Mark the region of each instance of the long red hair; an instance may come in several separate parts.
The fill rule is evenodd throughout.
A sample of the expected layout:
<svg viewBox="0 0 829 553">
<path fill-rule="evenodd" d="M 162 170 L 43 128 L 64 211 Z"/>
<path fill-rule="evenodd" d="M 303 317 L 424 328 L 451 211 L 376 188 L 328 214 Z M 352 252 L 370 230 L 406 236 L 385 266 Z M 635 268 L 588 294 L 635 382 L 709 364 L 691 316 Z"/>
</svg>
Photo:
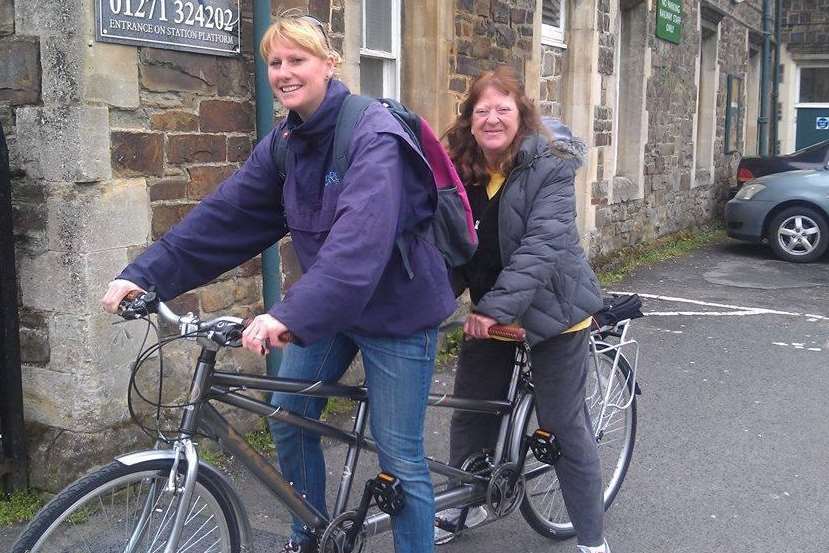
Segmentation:
<svg viewBox="0 0 829 553">
<path fill-rule="evenodd" d="M 512 96 L 519 110 L 519 128 L 513 141 L 498 164 L 498 171 L 507 176 L 513 167 L 522 142 L 526 136 L 541 131 L 540 117 L 534 103 L 525 93 L 522 85 L 511 67 L 502 65 L 491 71 L 487 71 L 478 76 L 472 84 L 468 95 L 460 107 L 461 113 L 444 135 L 447 142 L 449 155 L 465 185 L 486 185 L 489 181 L 489 173 L 484 155 L 471 133 L 473 110 L 486 88 L 492 87 L 504 94 Z"/>
</svg>

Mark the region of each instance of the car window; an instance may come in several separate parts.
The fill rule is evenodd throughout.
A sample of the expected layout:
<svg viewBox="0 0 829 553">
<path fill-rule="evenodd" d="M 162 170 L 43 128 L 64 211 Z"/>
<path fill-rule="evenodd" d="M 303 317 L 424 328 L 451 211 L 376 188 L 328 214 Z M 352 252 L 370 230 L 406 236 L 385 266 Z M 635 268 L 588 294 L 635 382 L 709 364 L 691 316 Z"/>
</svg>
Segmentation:
<svg viewBox="0 0 829 553">
<path fill-rule="evenodd" d="M 829 154 L 829 140 L 826 140 L 799 150 L 789 155 L 788 157 L 798 161 L 812 163 L 824 163 L 827 159 L 827 154 Z"/>
</svg>

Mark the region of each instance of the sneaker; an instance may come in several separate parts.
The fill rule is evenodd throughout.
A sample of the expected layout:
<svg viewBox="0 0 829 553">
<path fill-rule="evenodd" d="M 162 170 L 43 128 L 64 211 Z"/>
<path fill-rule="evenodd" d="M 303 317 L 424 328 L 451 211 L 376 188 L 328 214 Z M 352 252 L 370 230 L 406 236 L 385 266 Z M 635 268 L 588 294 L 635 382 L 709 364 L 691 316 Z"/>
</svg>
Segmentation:
<svg viewBox="0 0 829 553">
<path fill-rule="evenodd" d="M 317 545 L 314 540 L 301 543 L 296 543 L 293 539 L 289 539 L 277 553 L 317 553 Z"/>
<path fill-rule="evenodd" d="M 605 540 L 603 544 L 599 546 L 588 546 L 578 545 L 577 547 L 580 553 L 611 553 L 611 552 L 606 540 Z"/>
<path fill-rule="evenodd" d="M 464 529 L 469 529 L 478 526 L 486 520 L 488 515 L 486 509 L 482 506 L 469 508 L 464 525 Z M 435 516 L 442 524 L 449 525 L 457 525 L 462 513 L 462 509 L 456 508 L 450 508 L 440 512 Z M 451 542 L 457 537 L 458 533 L 445 530 L 436 525 L 434 532 L 434 544 L 441 545 Z"/>
</svg>

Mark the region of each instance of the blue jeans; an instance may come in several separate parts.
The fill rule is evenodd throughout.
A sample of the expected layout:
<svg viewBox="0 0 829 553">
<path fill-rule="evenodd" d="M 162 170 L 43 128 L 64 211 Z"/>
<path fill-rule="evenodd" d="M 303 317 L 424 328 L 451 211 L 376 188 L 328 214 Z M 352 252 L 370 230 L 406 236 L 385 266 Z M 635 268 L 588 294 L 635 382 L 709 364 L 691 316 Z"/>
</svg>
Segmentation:
<svg viewBox="0 0 829 553">
<path fill-rule="evenodd" d="M 344 373 L 359 350 L 362 354 L 369 399 L 369 420 L 371 433 L 377 442 L 380 468 L 400 479 L 405 496 L 405 506 L 401 513 L 391 518 L 396 553 L 427 553 L 433 551 L 434 498 L 431 479 L 425 459 L 423 440 L 424 417 L 435 359 L 437 330 L 431 329 L 403 338 L 375 338 L 343 332 L 304 347 L 290 345 L 284 349 L 278 377 L 329 382 L 336 382 Z M 282 474 L 319 511 L 326 514 L 325 487 L 326 470 L 319 435 L 287 424 L 269 420 Z M 296 414 L 319 419 L 327 399 L 274 392 L 271 403 Z M 293 540 L 300 543 L 312 540 L 312 535 L 300 520 L 293 519 Z"/>
</svg>

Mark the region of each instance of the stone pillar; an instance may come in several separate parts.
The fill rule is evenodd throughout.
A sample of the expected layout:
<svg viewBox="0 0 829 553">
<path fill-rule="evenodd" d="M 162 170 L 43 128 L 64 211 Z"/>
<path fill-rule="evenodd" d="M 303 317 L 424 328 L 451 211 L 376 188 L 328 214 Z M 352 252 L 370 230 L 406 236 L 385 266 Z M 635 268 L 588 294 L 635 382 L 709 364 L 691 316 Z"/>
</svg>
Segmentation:
<svg viewBox="0 0 829 553">
<path fill-rule="evenodd" d="M 9 57 L 18 84 L 33 84 L 11 94 L 11 105 L 17 105 L 11 152 L 18 246 L 18 264 L 25 417 L 29 425 L 32 484 L 53 489 L 89 463 L 89 449 L 113 451 L 103 433 L 126 420 L 125 395 L 130 363 L 140 338 L 112 325 L 111 317 L 101 312 L 98 302 L 107 282 L 127 263 L 131 249 L 146 244 L 149 233 L 149 201 L 144 178 L 114 179 L 110 158 L 110 106 L 138 107 L 139 91 L 135 48 L 94 43 L 94 10 L 91 2 L 69 4 L 56 0 L 14 3 L 13 47 Z"/>
<path fill-rule="evenodd" d="M 242 54 L 233 58 L 94 42 L 94 1 L 6 1 L 0 3 L 0 117 L 9 128 L 19 283 L 24 398 L 33 486 L 56 490 L 85 470 L 112 457 L 148 443 L 129 419 L 126 398 L 131 366 L 145 334 L 139 324 L 113 325 L 118 319 L 101 311 L 99 301 L 108 283 L 133 258 L 167 230 L 245 161 L 253 143 L 253 43 L 251 1 L 242 0 Z M 173 301 L 176 311 L 215 314 L 222 312 L 244 315 L 261 310 L 260 263 L 254 260 Z M 177 400 L 186 392 L 196 348 L 189 344 L 165 348 L 165 378 Z M 229 367 L 263 368 L 251 356 L 235 351 L 222 354 L 221 363 Z M 158 376 L 157 359 L 144 375 L 149 392 Z M 12 9 L 12 26 L 1 16 Z M 176 421 L 181 412 L 169 413 Z"/>
<path fill-rule="evenodd" d="M 574 136 L 582 138 L 588 146 L 588 152 L 584 167 L 579 170 L 576 179 L 576 203 L 580 233 L 582 234 L 586 249 L 590 250 L 590 242 L 594 237 L 596 225 L 595 218 L 595 202 L 600 202 L 595 191 L 597 181 L 601 181 L 599 151 L 594 132 L 594 120 L 596 109 L 601 103 L 601 75 L 599 71 L 600 34 L 598 21 L 609 9 L 608 0 L 596 0 L 585 2 L 570 2 L 569 6 L 567 30 L 568 51 L 565 70 L 558 79 L 549 80 L 561 88 L 561 117 L 569 125 Z M 545 58 L 552 66 L 563 61 L 553 52 L 547 52 Z M 556 76 L 555 67 L 550 67 L 549 74 Z"/>
</svg>

